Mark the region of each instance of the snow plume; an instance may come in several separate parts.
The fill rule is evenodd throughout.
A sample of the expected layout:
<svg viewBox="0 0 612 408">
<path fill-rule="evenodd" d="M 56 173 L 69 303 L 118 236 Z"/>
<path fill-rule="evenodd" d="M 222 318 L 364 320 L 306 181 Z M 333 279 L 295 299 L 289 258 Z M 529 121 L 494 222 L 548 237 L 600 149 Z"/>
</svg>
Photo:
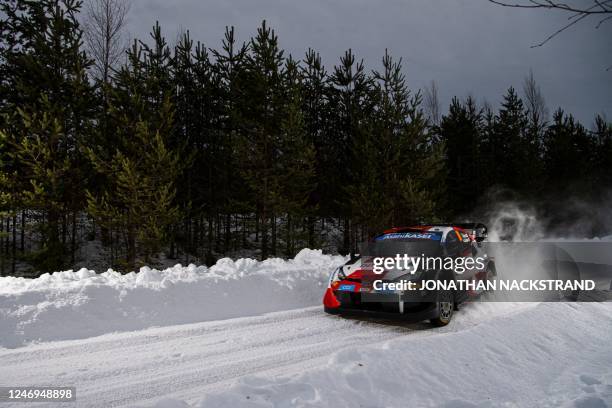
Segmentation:
<svg viewBox="0 0 612 408">
<path fill-rule="evenodd" d="M 186 267 L 179 265 L 160 271 L 143 266 L 138 273 L 133 272 L 123 275 L 112 270 L 99 274 L 86 269 L 45 274 L 35 279 L 0 277 L 0 347 L 14 348 L 35 342 L 85 338 L 117 331 L 132 331 L 154 326 L 163 326 L 240 317 L 319 304 L 330 272 L 345 261 L 345 257 L 325 255 L 319 250 L 304 249 L 291 260 L 273 258 L 260 262 L 250 259 L 232 260 L 224 257 L 211 267 L 190 265 Z"/>
<path fill-rule="evenodd" d="M 587 200 L 579 196 L 568 196 L 560 198 L 550 205 L 551 210 L 546 216 L 547 229 L 549 238 L 572 239 L 597 238 L 605 238 L 610 239 L 612 235 L 612 191 L 601 191 L 598 199 Z"/>
<path fill-rule="evenodd" d="M 584 200 L 567 198 L 563 205 L 547 203 L 531 203 L 519 200 L 507 191 L 499 190 L 491 193 L 488 198 L 495 203 L 487 213 L 486 222 L 489 228 L 488 253 L 494 255 L 499 279 L 529 280 L 542 279 L 565 279 L 569 280 L 590 279 L 596 281 L 596 290 L 606 290 L 611 286 L 612 258 L 612 244 L 609 244 L 610 224 L 609 205 L 604 205 L 605 200 L 589 203 Z M 592 239 L 586 238 L 591 232 L 598 230 L 608 232 L 599 237 Z M 607 195 L 607 203 L 612 196 Z M 563 222 L 557 221 L 561 215 Z M 599 222 L 599 228 L 593 227 Z M 535 296 L 533 300 L 542 300 Z M 495 301 L 501 299 L 492 297 Z"/>
<path fill-rule="evenodd" d="M 489 230 L 489 240 L 493 242 L 505 241 L 518 242 L 525 242 L 536 241 L 540 239 L 544 236 L 543 227 L 538 218 L 535 208 L 526 204 L 522 204 L 514 202 L 502 202 L 496 206 L 489 216 L 488 226 Z"/>
<path fill-rule="evenodd" d="M 482 213 L 486 214 L 484 218 L 489 228 L 489 241 L 531 242 L 543 239 L 552 240 L 560 239 L 565 240 L 571 239 L 606 238 L 612 236 L 612 191 L 602 191 L 597 198 L 588 199 L 577 195 L 567 195 L 544 198 L 524 199 L 520 198 L 510 190 L 498 188 L 489 191 L 483 200 L 484 204 L 474 212 L 479 215 L 470 217 L 481 222 Z"/>
</svg>

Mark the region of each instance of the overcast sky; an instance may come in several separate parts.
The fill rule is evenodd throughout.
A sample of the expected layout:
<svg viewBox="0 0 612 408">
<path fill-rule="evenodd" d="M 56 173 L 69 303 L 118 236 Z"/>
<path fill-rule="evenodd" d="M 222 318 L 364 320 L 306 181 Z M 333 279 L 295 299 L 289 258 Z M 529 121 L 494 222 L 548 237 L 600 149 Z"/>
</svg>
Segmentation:
<svg viewBox="0 0 612 408">
<path fill-rule="evenodd" d="M 409 86 L 414 89 L 421 88 L 433 80 L 437 82 L 444 112 L 452 96 L 464 97 L 470 94 L 497 107 L 505 90 L 510 86 L 521 89 L 523 80 L 531 68 L 542 90 L 551 114 L 559 105 L 576 116 L 590 128 L 595 113 L 603 113 L 612 121 L 612 70 L 605 71 L 612 63 L 612 20 L 596 30 L 597 20 L 585 21 L 539 48 L 529 48 L 568 22 L 566 14 L 535 10 L 524 10 L 503 8 L 480 0 L 132 0 L 128 31 L 132 37 L 147 38 L 155 20 L 159 20 L 166 37 L 172 44 L 181 30 L 190 30 L 193 39 L 203 41 L 208 47 L 219 48 L 225 27 L 234 25 L 240 40 L 248 40 L 264 18 L 276 30 L 282 47 L 297 58 L 301 58 L 309 46 L 320 52 L 329 71 L 346 49 L 352 48 L 359 58 L 363 58 L 369 68 L 377 68 L 386 47 L 395 57 L 402 57 Z"/>
</svg>

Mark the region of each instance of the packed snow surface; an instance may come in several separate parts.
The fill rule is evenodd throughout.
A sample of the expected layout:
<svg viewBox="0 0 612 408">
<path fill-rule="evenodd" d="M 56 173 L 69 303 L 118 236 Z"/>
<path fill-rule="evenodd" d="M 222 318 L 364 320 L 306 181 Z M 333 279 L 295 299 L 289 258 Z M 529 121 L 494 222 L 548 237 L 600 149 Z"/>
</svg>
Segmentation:
<svg viewBox="0 0 612 408">
<path fill-rule="evenodd" d="M 44 275 L 38 279 L 0 278 L 0 385 L 41 385 L 76 386 L 78 407 L 221 407 L 443 407 L 448 408 L 513 407 L 612 408 L 612 303 L 467 303 L 456 313 L 450 325 L 435 329 L 426 323 L 410 324 L 394 321 L 343 318 L 324 314 L 320 302 L 329 272 L 346 259 L 304 249 L 294 260 L 272 259 L 265 261 L 223 259 L 211 268 L 178 265 L 162 271 L 146 268 L 124 276 L 110 270 L 100 275 L 86 269 Z M 2 405 L 20 407 L 23 403 Z"/>
<path fill-rule="evenodd" d="M 612 407 L 612 350 L 610 346 L 612 308 L 610 303 L 540 303 L 472 303 L 458 311 L 450 326 L 434 329 L 426 324 L 404 324 L 386 321 L 349 319 L 325 315 L 319 306 L 249 317 L 109 334 L 89 339 L 53 342 L 0 351 L 0 384 L 51 384 L 76 386 L 78 407 L 204 407 L 208 408 L 273 407 L 526 407 Z M 20 407 L 24 403 L 17 403 L 6 407 Z"/>
<path fill-rule="evenodd" d="M 161 271 L 144 267 L 137 273 L 121 274 L 112 270 L 99 274 L 86 269 L 45 274 L 35 279 L 0 277 L 0 347 L 13 348 L 36 342 L 85 338 L 111 332 L 137 330 L 155 326 L 164 326 L 246 316 L 319 304 L 331 270 L 344 262 L 345 257 L 325 255 L 319 250 L 303 249 L 294 259 L 285 260 L 274 258 L 259 262 L 252 259 L 241 259 L 234 261 L 228 258 L 221 259 L 212 267 L 190 265 L 185 267 L 178 265 Z"/>
<path fill-rule="evenodd" d="M 598 408 L 612 407 L 612 303 L 559 303 L 523 304 L 482 303 L 468 306 L 464 312 L 457 315 L 454 324 L 440 330 L 430 330 L 436 335 L 425 335 L 417 330 L 373 345 L 345 347 L 341 345 L 325 364 L 306 372 L 283 377 L 245 376 L 234 386 L 221 392 L 208 393 L 203 400 L 193 405 L 199 408 L 280 407 L 434 407 L 457 408 L 488 407 L 533 407 Z M 156 406 L 168 408 L 182 405 L 175 400 L 160 401 Z"/>
</svg>

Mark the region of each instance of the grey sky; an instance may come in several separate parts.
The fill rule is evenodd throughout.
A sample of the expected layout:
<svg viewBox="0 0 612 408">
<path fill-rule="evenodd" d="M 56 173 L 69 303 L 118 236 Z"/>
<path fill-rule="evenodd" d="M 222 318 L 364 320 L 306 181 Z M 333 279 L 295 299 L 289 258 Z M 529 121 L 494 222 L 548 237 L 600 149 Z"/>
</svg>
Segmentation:
<svg viewBox="0 0 612 408">
<path fill-rule="evenodd" d="M 133 0 L 128 29 L 132 37 L 147 38 L 154 21 L 158 19 L 169 42 L 174 42 L 179 31 L 189 29 L 193 39 L 203 41 L 208 47 L 219 48 L 226 25 L 234 25 L 240 40 L 248 40 L 264 18 L 276 30 L 283 48 L 300 59 L 309 46 L 320 52 L 329 71 L 346 49 L 352 48 L 359 58 L 363 58 L 369 68 L 377 68 L 386 47 L 395 57 L 403 57 L 405 73 L 412 89 L 421 88 L 432 80 L 437 81 L 444 112 L 453 94 L 463 98 L 470 93 L 497 106 L 505 90 L 510 86 L 521 89 L 523 79 L 531 68 L 543 92 L 551 112 L 559 106 L 578 117 L 589 128 L 595 113 L 604 113 L 612 121 L 612 70 L 606 72 L 606 67 L 612 65 L 612 21 L 595 30 L 597 20 L 587 21 L 562 34 L 541 48 L 529 48 L 568 22 L 566 14 L 534 10 L 509 9 L 496 6 L 484 0 L 195 0 Z"/>
</svg>

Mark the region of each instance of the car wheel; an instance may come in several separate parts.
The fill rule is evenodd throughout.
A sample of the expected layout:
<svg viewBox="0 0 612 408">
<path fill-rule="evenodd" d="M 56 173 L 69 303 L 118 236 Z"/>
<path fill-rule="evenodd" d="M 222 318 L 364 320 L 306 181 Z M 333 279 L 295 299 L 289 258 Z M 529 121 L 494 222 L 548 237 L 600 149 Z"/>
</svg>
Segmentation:
<svg viewBox="0 0 612 408">
<path fill-rule="evenodd" d="M 437 306 L 439 313 L 438 317 L 430 320 L 433 325 L 439 327 L 447 325 L 451 321 L 455 307 L 454 297 L 453 292 L 449 291 L 442 291 L 438 297 Z"/>
</svg>

